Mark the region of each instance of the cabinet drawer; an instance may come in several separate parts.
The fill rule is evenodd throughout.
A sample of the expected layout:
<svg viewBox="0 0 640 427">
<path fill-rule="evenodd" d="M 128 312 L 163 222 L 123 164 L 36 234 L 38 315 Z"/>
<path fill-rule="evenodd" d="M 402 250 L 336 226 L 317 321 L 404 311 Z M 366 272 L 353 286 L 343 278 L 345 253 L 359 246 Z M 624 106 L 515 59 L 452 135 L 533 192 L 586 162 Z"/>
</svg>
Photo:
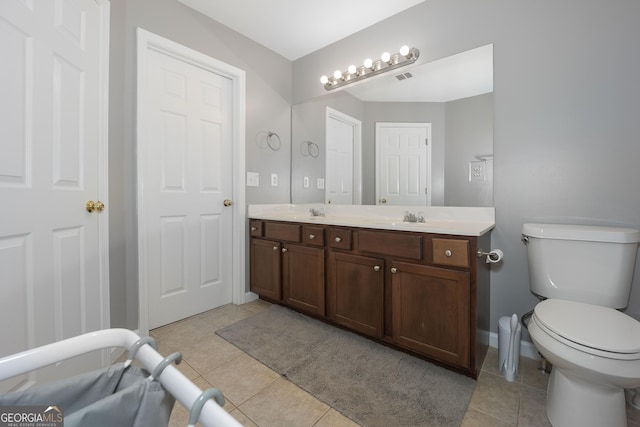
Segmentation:
<svg viewBox="0 0 640 427">
<path fill-rule="evenodd" d="M 359 231 L 358 236 L 358 246 L 360 251 L 393 256 L 417 260 L 422 260 L 422 237 L 417 235 L 374 231 Z"/>
<path fill-rule="evenodd" d="M 253 237 L 262 237 L 263 229 L 263 222 L 259 220 L 250 220 L 250 236 Z"/>
<path fill-rule="evenodd" d="M 301 242 L 301 226 L 298 224 L 283 223 L 273 222 L 264 222 L 264 237 L 271 239 L 274 239 L 282 241 L 294 242 L 298 243 Z"/>
<path fill-rule="evenodd" d="M 343 229 L 337 229 L 333 228 L 329 230 L 328 243 L 330 247 L 340 249 L 350 250 L 351 248 L 352 235 L 351 230 Z"/>
<path fill-rule="evenodd" d="M 308 226 L 303 226 L 302 231 L 302 240 L 304 244 L 315 246 L 324 246 L 324 229 L 320 227 Z"/>
<path fill-rule="evenodd" d="M 441 265 L 460 267 L 469 267 L 469 240 L 444 239 L 432 238 L 433 250 L 433 263 Z"/>
</svg>

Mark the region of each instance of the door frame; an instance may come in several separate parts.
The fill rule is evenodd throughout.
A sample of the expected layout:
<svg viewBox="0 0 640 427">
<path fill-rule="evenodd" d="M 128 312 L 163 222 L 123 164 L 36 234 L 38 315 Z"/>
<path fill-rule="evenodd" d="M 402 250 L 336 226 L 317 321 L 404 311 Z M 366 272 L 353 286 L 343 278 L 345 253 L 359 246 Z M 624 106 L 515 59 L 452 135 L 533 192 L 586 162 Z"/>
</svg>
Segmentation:
<svg viewBox="0 0 640 427">
<path fill-rule="evenodd" d="M 244 303 L 246 298 L 245 283 L 245 226 L 246 218 L 245 195 L 245 144 L 246 72 L 202 53 L 138 27 L 137 32 L 137 100 L 141 100 L 145 93 L 143 81 L 148 67 L 147 51 L 152 50 L 171 56 L 176 59 L 228 78 L 232 81 L 233 112 L 232 133 L 232 197 L 233 202 L 232 222 L 232 301 L 235 305 Z M 143 336 L 148 334 L 148 276 L 144 262 L 147 258 L 146 236 L 146 225 L 144 221 L 144 207 L 141 202 L 144 189 L 141 164 L 144 157 L 144 142 L 146 138 L 144 126 L 140 124 L 140 118 L 144 117 L 141 110 L 142 103 L 138 101 L 136 106 L 137 120 L 136 124 L 137 156 L 137 195 L 138 253 L 138 331 Z"/>
<path fill-rule="evenodd" d="M 357 119 L 330 107 L 326 107 L 325 136 L 326 136 L 329 124 L 329 120 L 336 120 L 341 121 L 349 125 L 353 128 L 353 174 L 352 181 L 353 185 L 352 192 L 352 204 L 362 204 L 362 122 Z M 326 203 L 327 198 L 326 193 L 326 174 L 329 166 L 325 163 L 325 193 L 324 198 Z M 327 147 L 325 142 L 325 153 Z"/>
</svg>

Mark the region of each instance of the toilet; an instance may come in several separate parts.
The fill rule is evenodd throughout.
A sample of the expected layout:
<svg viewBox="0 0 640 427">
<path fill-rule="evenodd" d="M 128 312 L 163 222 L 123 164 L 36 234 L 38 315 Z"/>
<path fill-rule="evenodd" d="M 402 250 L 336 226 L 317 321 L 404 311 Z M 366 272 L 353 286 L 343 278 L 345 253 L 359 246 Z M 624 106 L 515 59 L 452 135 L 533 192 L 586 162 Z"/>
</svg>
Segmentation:
<svg viewBox="0 0 640 427">
<path fill-rule="evenodd" d="M 624 389 L 640 387 L 640 322 L 617 310 L 626 307 L 629 299 L 640 236 L 640 231 L 634 229 L 593 226 L 527 223 L 522 226 L 523 240 L 527 246 L 530 288 L 542 301 L 536 305 L 528 325 L 528 331 L 533 342 L 542 356 L 553 364 L 547 390 L 546 410 L 549 420 L 554 427 L 594 426 L 627 427 Z"/>
</svg>

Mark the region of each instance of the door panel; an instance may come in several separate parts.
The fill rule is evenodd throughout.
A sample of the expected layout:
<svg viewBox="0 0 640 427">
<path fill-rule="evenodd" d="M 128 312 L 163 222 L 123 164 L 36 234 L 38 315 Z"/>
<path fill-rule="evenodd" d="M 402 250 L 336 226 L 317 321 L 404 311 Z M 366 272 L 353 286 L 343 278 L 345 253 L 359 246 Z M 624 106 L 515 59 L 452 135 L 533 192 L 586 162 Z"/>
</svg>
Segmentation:
<svg viewBox="0 0 640 427">
<path fill-rule="evenodd" d="M 106 84 L 108 70 L 99 67 L 109 50 L 102 38 L 108 29 L 107 8 L 92 0 L 56 1 L 37 0 L 28 2 L 3 1 L 0 10 L 0 54 L 3 59 L 3 71 L 0 86 L 2 109 L 0 120 L 4 143 L 0 145 L 0 196 L 2 203 L 0 226 L 0 272 L 4 282 L 0 292 L 0 335 L 0 357 L 108 326 L 108 273 L 107 253 L 106 213 L 88 213 L 84 206 L 88 200 L 105 200 L 108 177 L 97 174 L 104 164 L 98 156 L 107 140 L 103 132 L 107 99 L 99 96 Z M 20 384 L 40 383 L 99 367 L 103 364 L 103 353 L 66 361 L 0 384 L 0 393 Z"/>
<path fill-rule="evenodd" d="M 424 206 L 430 204 L 430 150 L 427 142 L 430 138 L 430 124 L 421 123 L 376 123 L 376 163 L 376 196 L 377 204 L 408 205 L 415 205 Z"/>
<path fill-rule="evenodd" d="M 148 67 L 142 99 L 141 123 L 145 123 L 145 140 L 138 143 L 142 145 L 141 175 L 144 186 L 142 198 L 147 259 L 143 261 L 148 278 L 149 292 L 148 300 L 149 328 L 154 328 L 232 302 L 231 260 L 232 209 L 223 206 L 223 200 L 231 195 L 232 152 L 231 139 L 232 84 L 229 79 L 205 70 L 158 51 L 148 50 Z"/>
</svg>

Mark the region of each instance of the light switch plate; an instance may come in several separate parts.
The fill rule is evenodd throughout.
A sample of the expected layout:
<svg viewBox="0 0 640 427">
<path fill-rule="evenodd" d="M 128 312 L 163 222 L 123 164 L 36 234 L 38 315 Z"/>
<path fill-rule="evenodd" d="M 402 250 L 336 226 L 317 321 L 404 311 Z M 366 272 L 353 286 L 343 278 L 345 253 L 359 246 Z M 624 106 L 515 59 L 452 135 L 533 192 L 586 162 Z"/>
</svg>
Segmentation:
<svg viewBox="0 0 640 427">
<path fill-rule="evenodd" d="M 247 172 L 246 185 L 249 187 L 258 187 L 259 185 L 259 173 L 249 172 Z"/>
<path fill-rule="evenodd" d="M 324 189 L 325 187 L 325 182 L 324 178 L 318 178 L 317 181 L 317 189 Z"/>
</svg>

